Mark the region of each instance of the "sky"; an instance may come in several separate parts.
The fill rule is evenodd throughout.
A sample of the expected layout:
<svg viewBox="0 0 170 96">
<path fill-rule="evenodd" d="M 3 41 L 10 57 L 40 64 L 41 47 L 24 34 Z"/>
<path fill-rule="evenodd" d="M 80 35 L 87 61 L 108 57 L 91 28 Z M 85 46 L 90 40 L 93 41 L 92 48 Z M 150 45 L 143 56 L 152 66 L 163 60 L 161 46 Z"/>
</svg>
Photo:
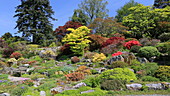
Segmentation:
<svg viewBox="0 0 170 96">
<path fill-rule="evenodd" d="M 16 25 L 16 20 L 18 19 L 13 17 L 15 14 L 15 7 L 21 4 L 20 0 L 0 0 L 1 1 L 0 4 L 0 37 L 7 32 L 10 32 L 11 34 L 20 36 L 22 34 L 15 34 L 13 33 L 17 33 L 18 30 L 16 29 L 14 29 Z M 78 4 L 80 4 L 82 0 L 49 0 L 53 10 L 56 13 L 52 16 L 57 19 L 59 20 L 55 21 L 52 21 L 53 26 L 53 30 L 54 30 L 59 26 L 63 26 L 68 20 L 69 22 L 69 17 L 71 17 L 72 16 L 75 9 L 78 9 Z M 112 17 L 116 15 L 116 10 L 117 10 L 123 6 L 125 4 L 131 0 L 105 0 L 108 1 L 107 9 L 109 9 L 109 17 Z M 155 0 L 134 0 L 137 2 L 146 5 L 144 6 L 149 6 L 153 5 L 154 1 Z"/>
</svg>

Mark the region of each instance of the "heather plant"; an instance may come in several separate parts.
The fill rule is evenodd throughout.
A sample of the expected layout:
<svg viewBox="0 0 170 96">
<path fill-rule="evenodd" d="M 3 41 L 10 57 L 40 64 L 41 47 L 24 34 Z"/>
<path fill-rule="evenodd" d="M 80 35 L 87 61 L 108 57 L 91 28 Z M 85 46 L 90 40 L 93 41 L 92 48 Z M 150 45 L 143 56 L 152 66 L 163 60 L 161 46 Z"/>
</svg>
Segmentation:
<svg viewBox="0 0 170 96">
<path fill-rule="evenodd" d="M 78 54 L 82 55 L 83 54 L 84 56 L 84 51 L 85 47 L 89 46 L 89 43 L 92 41 L 88 40 L 89 36 L 87 36 L 90 32 L 90 28 L 89 30 L 86 26 L 82 26 L 78 28 L 74 30 L 74 29 L 69 28 L 68 31 L 71 31 L 71 33 L 66 35 L 63 39 L 62 42 L 63 42 L 70 45 L 71 50 L 76 54 Z M 77 34 L 78 33 L 80 34 Z"/>
<path fill-rule="evenodd" d="M 149 46 L 145 46 L 145 47 L 140 48 L 138 54 L 138 55 L 142 57 L 146 57 L 148 59 L 155 56 L 155 57 L 159 57 L 160 55 L 160 53 L 156 47 Z"/>
<path fill-rule="evenodd" d="M 126 68 L 113 68 L 115 69 L 107 70 L 105 71 L 100 74 L 101 81 L 103 79 L 109 80 L 110 79 L 115 79 L 129 81 L 133 79 L 133 80 L 137 80 L 136 75 L 135 76 L 134 71 L 133 73 L 130 69 Z"/>
</svg>

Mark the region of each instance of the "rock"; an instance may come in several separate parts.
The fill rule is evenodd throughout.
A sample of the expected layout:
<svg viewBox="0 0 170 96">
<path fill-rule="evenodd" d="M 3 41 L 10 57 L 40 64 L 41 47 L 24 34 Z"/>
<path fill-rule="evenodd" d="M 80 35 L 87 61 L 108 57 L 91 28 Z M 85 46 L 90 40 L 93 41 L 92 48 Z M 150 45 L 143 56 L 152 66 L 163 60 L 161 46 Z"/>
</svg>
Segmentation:
<svg viewBox="0 0 170 96">
<path fill-rule="evenodd" d="M 150 62 L 145 58 L 141 58 L 137 57 L 137 60 L 141 63 L 145 63 Z"/>
<path fill-rule="evenodd" d="M 89 90 L 81 92 L 80 91 L 81 94 L 86 93 L 94 92 L 96 90 Z"/>
<path fill-rule="evenodd" d="M 148 84 L 144 85 L 147 86 L 149 90 L 163 90 L 164 88 L 164 86 L 160 83 L 156 83 L 158 84 Z"/>
<path fill-rule="evenodd" d="M 72 87 L 77 89 L 83 86 L 87 86 L 86 85 L 84 82 L 80 82 L 82 83 L 79 83 Z"/>
<path fill-rule="evenodd" d="M 170 83 L 166 82 L 164 82 L 162 83 L 165 89 L 166 89 L 170 88 Z"/>
<path fill-rule="evenodd" d="M 164 86 L 160 83 L 156 83 L 158 84 L 146 84 L 146 85 L 150 91 L 150 89 L 157 90 L 163 90 L 164 88 Z"/>
<path fill-rule="evenodd" d="M 60 93 L 64 91 L 64 88 L 62 87 L 56 87 L 54 88 L 53 88 L 49 91 L 53 94 L 57 94 Z"/>
<path fill-rule="evenodd" d="M 97 68 L 96 71 L 98 71 L 99 74 L 106 70 L 106 68 Z"/>
<path fill-rule="evenodd" d="M 44 91 L 40 91 L 40 96 L 46 96 L 46 92 Z"/>
<path fill-rule="evenodd" d="M 10 96 L 10 94 L 8 93 L 4 93 L 0 94 L 0 96 Z"/>
<path fill-rule="evenodd" d="M 107 61 L 107 64 L 111 65 L 113 63 L 111 62 L 118 61 L 124 61 L 124 58 L 120 55 L 116 56 L 115 56 L 111 58 Z"/>
<path fill-rule="evenodd" d="M 126 84 L 127 89 L 132 90 L 140 90 L 142 88 L 142 84 L 134 83 L 132 84 Z"/>
<path fill-rule="evenodd" d="M 129 68 L 128 69 L 133 72 L 134 72 L 134 70 Z"/>
<path fill-rule="evenodd" d="M 26 72 L 29 73 L 29 72 L 34 70 L 36 68 L 33 67 L 31 68 L 27 68 Z"/>
<path fill-rule="evenodd" d="M 31 65 L 27 64 L 24 64 L 23 67 L 27 67 L 27 68 Z"/>
</svg>

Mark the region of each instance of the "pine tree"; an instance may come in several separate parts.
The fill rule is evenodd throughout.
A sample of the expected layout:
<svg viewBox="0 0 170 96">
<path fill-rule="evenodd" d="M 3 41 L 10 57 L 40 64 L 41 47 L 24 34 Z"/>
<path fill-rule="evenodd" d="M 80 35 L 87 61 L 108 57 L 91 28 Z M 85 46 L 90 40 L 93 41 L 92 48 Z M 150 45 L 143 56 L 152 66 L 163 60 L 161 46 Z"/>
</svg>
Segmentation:
<svg viewBox="0 0 170 96">
<path fill-rule="evenodd" d="M 49 0 L 21 0 L 21 5 L 18 5 L 16 8 L 16 12 L 15 10 L 16 15 L 14 15 L 14 17 L 18 17 L 18 20 L 16 22 L 17 24 L 15 28 L 18 28 L 18 33 L 22 33 L 22 37 L 32 37 L 32 39 L 33 43 L 38 44 L 47 44 L 47 40 L 48 41 L 52 39 L 53 39 L 52 32 L 53 32 L 52 28 L 53 26 L 49 20 L 57 20 L 52 17 L 52 16 L 54 13 L 50 4 Z"/>
</svg>

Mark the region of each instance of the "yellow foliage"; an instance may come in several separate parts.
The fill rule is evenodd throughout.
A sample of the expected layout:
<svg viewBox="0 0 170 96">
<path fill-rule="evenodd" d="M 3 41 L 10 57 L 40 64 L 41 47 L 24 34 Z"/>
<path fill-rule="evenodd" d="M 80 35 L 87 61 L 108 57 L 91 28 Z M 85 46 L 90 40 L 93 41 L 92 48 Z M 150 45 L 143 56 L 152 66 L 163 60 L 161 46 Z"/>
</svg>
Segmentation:
<svg viewBox="0 0 170 96">
<path fill-rule="evenodd" d="M 95 53 L 97 54 L 94 54 L 92 61 L 94 62 L 98 62 L 102 61 L 106 59 L 106 56 L 102 53 L 98 54 L 100 53 Z"/>
</svg>

